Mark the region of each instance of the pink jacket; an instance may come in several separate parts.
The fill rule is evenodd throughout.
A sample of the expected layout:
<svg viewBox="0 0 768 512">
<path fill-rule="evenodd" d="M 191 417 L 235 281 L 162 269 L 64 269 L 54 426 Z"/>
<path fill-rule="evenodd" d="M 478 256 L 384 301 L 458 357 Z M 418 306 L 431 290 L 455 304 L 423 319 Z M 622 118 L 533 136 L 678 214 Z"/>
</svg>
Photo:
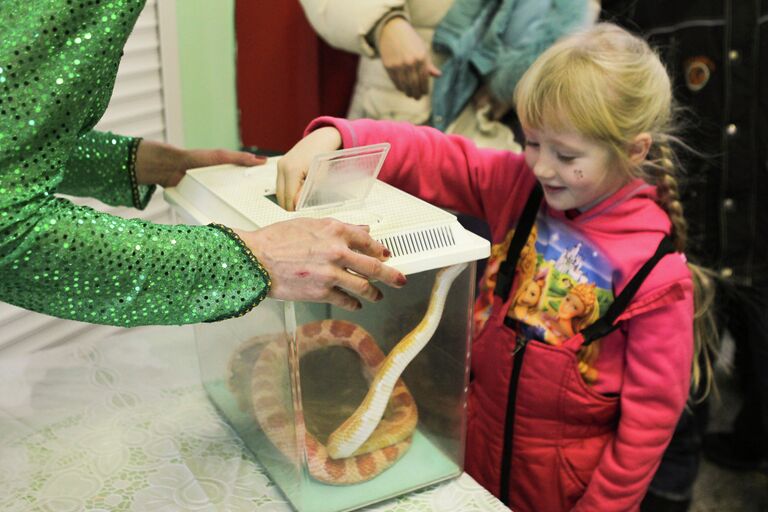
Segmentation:
<svg viewBox="0 0 768 512">
<path fill-rule="evenodd" d="M 681 414 L 689 393 L 693 343 L 693 305 L 691 277 L 682 254 L 671 254 L 662 259 L 648 277 L 625 312 L 621 328 L 597 342 L 600 351 L 592 365 L 592 388 L 599 393 L 619 396 L 621 415 L 613 438 L 605 448 L 575 510 L 626 511 L 638 508 Z M 471 141 L 457 136 L 447 136 L 437 130 L 400 123 L 318 118 L 309 125 L 307 132 L 329 124 L 341 131 L 344 148 L 388 141 L 392 146 L 379 178 L 431 203 L 484 219 L 490 224 L 493 244 L 501 245 L 514 227 L 535 180 L 521 153 L 477 149 Z M 665 212 L 655 203 L 656 188 L 636 179 L 602 202 L 570 220 L 564 213 L 544 206 L 537 219 L 538 239 L 535 247 L 542 265 L 538 274 L 565 276 L 573 283 L 590 283 L 606 301 L 617 295 L 642 264 L 651 257 L 660 239 L 671 230 L 670 222 Z M 557 332 L 557 319 L 550 310 L 536 313 L 543 326 L 553 326 L 552 332 Z"/>
</svg>

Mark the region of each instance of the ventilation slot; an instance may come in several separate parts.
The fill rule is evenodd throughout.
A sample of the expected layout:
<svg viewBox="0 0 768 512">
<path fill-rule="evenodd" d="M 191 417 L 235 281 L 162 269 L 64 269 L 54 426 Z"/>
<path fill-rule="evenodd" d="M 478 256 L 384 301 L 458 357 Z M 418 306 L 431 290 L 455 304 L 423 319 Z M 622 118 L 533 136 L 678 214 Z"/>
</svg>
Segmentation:
<svg viewBox="0 0 768 512">
<path fill-rule="evenodd" d="M 391 236 L 378 240 L 385 245 L 395 257 L 424 252 L 445 247 L 455 246 L 456 244 L 450 226 L 443 226 L 425 230 Z"/>
</svg>

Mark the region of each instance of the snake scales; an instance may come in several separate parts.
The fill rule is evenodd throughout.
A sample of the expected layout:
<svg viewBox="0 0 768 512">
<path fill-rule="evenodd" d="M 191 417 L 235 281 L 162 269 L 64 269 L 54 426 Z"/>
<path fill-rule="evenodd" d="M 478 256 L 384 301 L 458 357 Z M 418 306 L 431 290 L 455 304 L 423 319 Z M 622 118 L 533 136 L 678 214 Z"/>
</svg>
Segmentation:
<svg viewBox="0 0 768 512">
<path fill-rule="evenodd" d="M 291 347 L 283 337 L 265 336 L 252 339 L 241 347 L 230 362 L 230 386 L 239 400 L 241 408 L 249 409 L 272 444 L 290 460 L 296 460 L 296 439 L 303 439 L 309 474 L 321 482 L 338 485 L 359 483 L 371 479 L 398 461 L 409 448 L 418 420 L 417 408 L 412 395 L 400 377 L 406 367 L 434 335 L 442 316 L 448 291 L 455 279 L 468 265 L 460 264 L 441 269 L 437 274 L 426 312 L 417 326 L 398 342 L 386 357 L 369 333 L 357 324 L 342 320 L 324 320 L 305 324 L 297 329 L 295 350 L 302 356 L 315 350 L 334 345 L 346 347 L 356 352 L 360 358 L 369 386 L 367 394 L 354 413 L 335 430 L 324 444 L 304 428 L 304 422 L 292 416 L 291 397 L 287 396 L 287 360 Z M 248 401 L 239 396 L 245 383 L 236 381 L 244 372 L 250 376 Z M 245 355 L 256 347 L 262 347 L 257 356 Z M 242 364 L 256 357 L 249 372 Z M 301 431 L 294 432 L 293 425 Z"/>
</svg>

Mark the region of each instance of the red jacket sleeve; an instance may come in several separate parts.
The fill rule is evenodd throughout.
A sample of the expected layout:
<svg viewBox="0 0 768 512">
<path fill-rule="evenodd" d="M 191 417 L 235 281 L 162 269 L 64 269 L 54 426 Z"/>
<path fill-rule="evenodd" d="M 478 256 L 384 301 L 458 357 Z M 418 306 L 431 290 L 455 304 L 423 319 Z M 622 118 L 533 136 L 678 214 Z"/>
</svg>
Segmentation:
<svg viewBox="0 0 768 512">
<path fill-rule="evenodd" d="M 614 439 L 606 447 L 584 495 L 573 511 L 637 511 L 672 435 L 689 395 L 693 342 L 693 300 L 691 279 L 685 279 L 676 283 L 665 295 L 675 292 L 683 295 L 676 300 L 665 300 L 661 306 L 644 311 L 640 310 L 637 315 L 627 320 L 627 333 L 626 362 L 620 400 L 621 414 Z M 652 290 L 642 295 L 658 295 L 657 290 Z M 643 302 L 643 296 L 639 296 L 633 302 Z"/>
<path fill-rule="evenodd" d="M 517 217 L 514 212 L 521 209 L 536 179 L 526 165 L 522 154 L 499 150 L 479 149 L 470 140 L 460 136 L 447 135 L 433 128 L 398 122 L 363 120 L 347 120 L 321 116 L 307 127 L 306 133 L 324 126 L 333 126 L 341 133 L 344 148 L 386 142 L 392 145 L 380 174 L 379 179 L 435 205 L 482 218 L 493 224 L 501 218 L 506 222 Z"/>
</svg>

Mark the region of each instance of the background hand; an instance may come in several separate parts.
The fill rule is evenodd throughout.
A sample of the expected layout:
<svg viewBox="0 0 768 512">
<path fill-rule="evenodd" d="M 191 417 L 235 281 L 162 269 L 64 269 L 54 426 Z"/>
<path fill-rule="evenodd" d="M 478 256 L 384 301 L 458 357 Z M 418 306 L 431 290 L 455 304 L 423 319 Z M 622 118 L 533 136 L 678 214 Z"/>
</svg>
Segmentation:
<svg viewBox="0 0 768 512">
<path fill-rule="evenodd" d="M 476 110 L 480 111 L 484 108 L 488 108 L 488 118 L 493 121 L 500 121 L 511 108 L 511 103 L 506 103 L 497 99 L 490 91 L 487 85 L 483 85 L 476 91 L 471 100 L 474 105 Z"/>
<path fill-rule="evenodd" d="M 245 166 L 251 166 L 260 165 L 266 162 L 266 158 L 245 152 L 218 149 L 212 150 L 187 150 L 156 141 L 142 140 L 138 148 L 136 158 L 136 175 L 138 183 L 146 185 L 155 184 L 165 187 L 175 186 L 184 176 L 187 170 L 193 168 L 224 164 L 231 164 Z"/>
<path fill-rule="evenodd" d="M 429 76 L 437 77 L 442 73 L 433 65 L 428 49 L 411 24 L 405 18 L 395 17 L 388 21 L 381 30 L 378 47 L 382 62 L 395 86 L 408 96 L 417 99 L 429 92 Z"/>
<path fill-rule="evenodd" d="M 280 206 L 288 211 L 294 211 L 296 206 L 301 188 L 305 180 L 312 160 L 315 155 L 336 150 L 342 146 L 341 134 L 334 127 L 323 127 L 310 133 L 293 146 L 278 162 L 277 169 L 276 197 Z"/>
<path fill-rule="evenodd" d="M 272 284 L 269 296 L 276 299 L 330 303 L 352 312 L 363 307 L 357 297 L 373 302 L 380 300 L 384 294 L 368 280 L 377 280 L 390 286 L 401 287 L 406 284 L 406 278 L 398 271 L 381 263 L 389 256 L 389 251 L 381 244 L 370 238 L 367 226 L 354 226 L 332 219 L 297 218 L 287 221 L 276 223 L 256 231 L 248 232 L 236 231 L 271 276 Z"/>
</svg>

